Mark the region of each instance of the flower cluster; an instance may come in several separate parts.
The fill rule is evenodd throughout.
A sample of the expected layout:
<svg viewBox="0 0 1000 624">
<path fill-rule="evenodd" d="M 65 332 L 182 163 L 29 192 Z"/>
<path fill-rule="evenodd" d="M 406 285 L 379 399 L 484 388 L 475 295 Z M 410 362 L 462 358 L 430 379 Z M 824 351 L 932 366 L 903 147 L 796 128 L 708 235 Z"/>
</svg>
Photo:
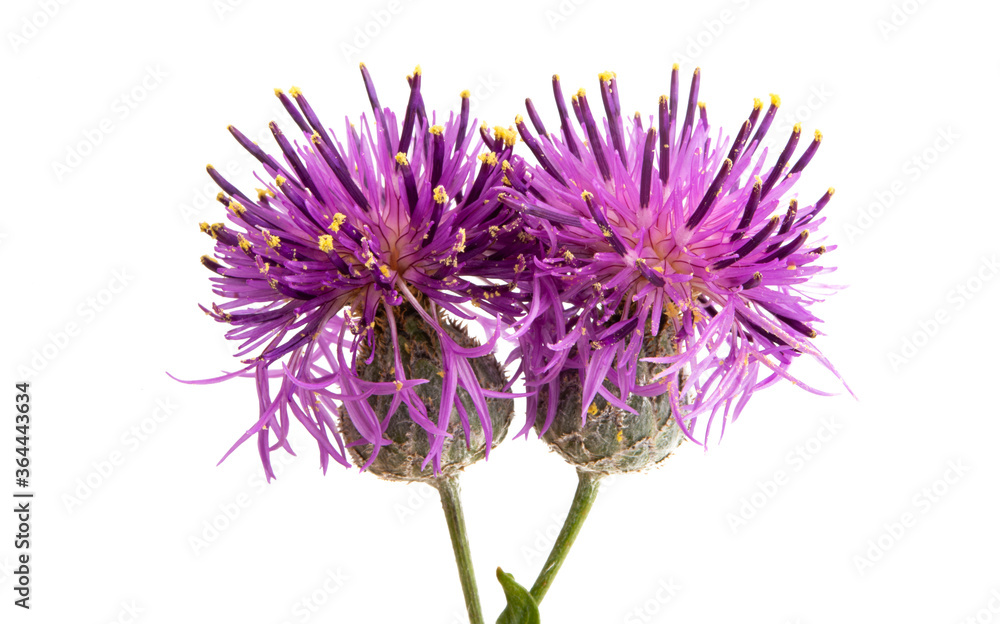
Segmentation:
<svg viewBox="0 0 1000 624">
<path fill-rule="evenodd" d="M 441 119 L 424 109 L 420 67 L 409 78 L 410 94 L 400 125 L 392 111 L 381 106 L 366 67 L 360 67 L 374 115 L 343 127 L 343 140 L 323 125 L 299 89 L 276 93 L 302 137 L 290 138 L 271 122 L 281 159 L 270 155 L 233 127 L 229 132 L 264 168 L 255 196 L 244 193 L 209 166 L 229 222 L 201 226 L 216 242 L 215 255 L 201 260 L 214 274 L 214 293 L 227 300 L 204 310 L 230 327 L 226 337 L 240 342 L 245 368 L 212 381 L 247 375 L 257 379 L 259 417 L 233 448 L 255 436 L 269 478 L 269 453 L 288 446 L 290 423 L 297 420 L 319 444 L 321 464 L 354 462 L 389 478 L 413 480 L 460 468 L 486 454 L 506 433 L 512 410 L 510 382 L 492 354 L 500 337 L 517 341 L 510 360 L 527 385 L 528 420 L 521 433 L 532 428 L 566 442 L 564 455 L 599 472 L 637 469 L 666 457 L 684 435 L 704 444 L 716 418 L 723 424 L 738 417 L 753 392 L 785 378 L 805 387 L 787 371 L 794 358 L 806 353 L 833 369 L 812 343 L 818 320 L 809 309 L 820 292 L 810 289 L 814 277 L 827 271 L 818 261 L 827 250 L 814 236 L 833 188 L 808 205 L 789 192 L 822 143 L 820 133 L 794 158 L 802 132 L 798 124 L 775 160 L 761 146 L 780 104 L 774 95 L 767 110 L 758 99 L 733 140 L 709 127 L 705 105 L 698 101 L 700 71 L 695 71 L 682 117 L 677 66 L 656 115 L 623 117 L 614 73 L 598 76 L 605 118 L 598 120 L 583 88 L 567 104 L 557 75 L 552 80 L 560 128 L 549 133 L 530 99 L 525 102 L 533 133 L 519 114 L 512 128 L 470 126 L 468 92 L 463 92 L 460 111 Z M 481 322 L 489 339 L 478 345 L 453 318 Z M 534 161 L 513 154 L 518 136 Z"/>
<path fill-rule="evenodd" d="M 556 75 L 552 82 L 559 119 L 559 131 L 548 132 L 530 99 L 525 102 L 536 137 L 518 115 L 516 129 L 537 163 L 529 168 L 530 193 L 510 193 L 503 200 L 530 215 L 526 229 L 544 243 L 545 255 L 537 259 L 527 287 L 535 295 L 530 331 L 521 334 L 520 353 L 529 389 L 539 390 L 529 401 L 527 430 L 535 424 L 541 434 L 553 424 L 560 402 L 544 396 L 568 399 L 560 387 L 574 381 L 576 417 L 584 421 L 605 404 L 634 414 L 629 398 L 663 397 L 686 435 L 703 444 L 716 417 L 735 419 L 755 390 L 791 377 L 787 369 L 794 358 L 805 353 L 830 366 L 811 342 L 818 319 L 808 309 L 816 299 L 802 290 L 813 277 L 827 270 L 816 261 L 831 248 L 817 244 L 814 234 L 823 218 L 818 216 L 833 194 L 832 187 L 811 205 L 786 196 L 821 144 L 820 132 L 795 159 L 802 129 L 797 124 L 777 158 L 771 161 L 761 145 L 780 103 L 775 95 L 766 111 L 758 99 L 733 141 L 710 129 L 705 105 L 698 101 L 700 71 L 695 69 L 682 119 L 677 66 L 673 67 L 669 96 L 661 96 L 656 115 L 622 117 L 615 73 L 599 75 L 600 93 L 606 117 L 598 122 L 583 88 L 571 97 L 572 119 Z M 700 435 L 694 431 L 700 415 L 708 414 Z M 666 344 L 654 349 L 653 338 L 666 335 Z"/>
</svg>

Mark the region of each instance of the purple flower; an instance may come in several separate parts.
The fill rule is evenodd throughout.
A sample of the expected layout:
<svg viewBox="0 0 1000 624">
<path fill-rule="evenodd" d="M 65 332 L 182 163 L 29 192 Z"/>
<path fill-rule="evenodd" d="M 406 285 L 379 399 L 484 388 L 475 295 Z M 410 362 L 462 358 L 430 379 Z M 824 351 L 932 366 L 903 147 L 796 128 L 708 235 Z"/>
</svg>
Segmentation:
<svg viewBox="0 0 1000 624">
<path fill-rule="evenodd" d="M 581 377 L 581 417 L 585 422 L 594 397 L 601 396 L 614 407 L 631 412 L 628 397 L 666 397 L 685 434 L 694 440 L 696 422 L 703 419 L 705 441 L 716 416 L 735 421 L 753 392 L 784 378 L 809 389 L 787 371 L 794 358 L 805 353 L 833 369 L 812 343 L 819 320 L 809 310 L 819 291 L 810 281 L 827 270 L 817 260 L 833 248 L 820 245 L 814 234 L 825 218 L 818 216 L 833 194 L 832 187 L 812 204 L 786 197 L 821 144 L 820 132 L 795 159 L 802 129 L 797 125 L 776 160 L 760 147 L 780 103 L 775 95 L 766 111 L 758 99 L 733 141 L 709 127 L 705 105 L 697 101 L 701 71 L 694 72 L 685 110 L 680 108 L 677 65 L 673 67 L 669 97 L 661 96 L 657 115 L 622 118 L 615 74 L 600 74 L 600 94 L 607 117 L 598 122 L 583 89 L 571 98 L 572 114 L 566 105 L 558 76 L 552 78 L 559 119 L 558 131 L 548 132 L 530 99 L 525 102 L 536 137 L 519 115 L 515 125 L 537 163 L 529 168 L 530 189 L 505 199 L 531 214 L 529 230 L 545 249 L 526 285 L 535 294 L 530 330 L 521 334 L 520 351 L 529 389 L 547 387 L 549 396 L 558 396 L 561 372 L 577 369 Z M 547 401 L 546 413 L 536 415 L 538 396 L 529 399 L 527 431 L 537 421 L 540 434 L 552 424 L 558 401 Z M 668 355 L 644 357 L 643 342 L 669 331 L 675 346 Z M 658 365 L 650 380 L 637 379 L 640 361 Z"/>
<path fill-rule="evenodd" d="M 496 441 L 488 401 L 506 395 L 482 386 L 470 362 L 491 353 L 498 336 L 523 313 L 523 301 L 509 286 L 526 264 L 517 211 L 497 200 L 505 162 L 510 157 L 516 134 L 507 128 L 469 133 L 469 93 L 463 92 L 460 112 L 440 119 L 424 110 L 419 66 L 409 80 L 410 94 L 400 128 L 394 113 L 380 105 L 367 68 L 360 68 L 374 114 L 371 123 L 364 115 L 357 126 L 346 121 L 341 139 L 323 125 L 299 89 L 276 93 L 298 130 L 288 136 L 273 122 L 269 125 L 281 154 L 273 157 L 232 126 L 231 135 L 263 165 L 256 194 L 245 194 L 209 165 L 208 173 L 222 189 L 217 199 L 228 208 L 228 224 L 201 225 L 216 241 L 215 255 L 201 260 L 213 273 L 214 293 L 227 301 L 203 309 L 215 319 L 231 326 L 226 338 L 240 342 L 246 368 L 208 382 L 253 375 L 258 389 L 259 416 L 227 454 L 254 435 L 269 480 L 273 476 L 268 455 L 279 447 L 291 452 L 288 435 L 295 420 L 317 440 L 324 471 L 330 458 L 349 467 L 343 432 L 351 432 L 346 446 L 365 447 L 363 469 L 373 464 L 381 448 L 392 443 L 385 433 L 399 411 L 427 434 L 421 465 L 439 472 L 450 423 L 457 416 L 468 439 L 471 423 L 482 430 L 486 454 Z M 417 389 L 429 379 L 407 377 L 400 350 L 410 351 L 400 321 L 419 314 L 414 330 L 430 332 L 436 356 L 436 405 L 422 399 Z M 491 338 L 481 346 L 462 339 L 444 314 L 482 322 Z M 389 359 L 375 351 L 387 345 Z M 489 150 L 476 157 L 484 143 Z M 374 403 L 386 408 L 376 414 Z"/>
</svg>

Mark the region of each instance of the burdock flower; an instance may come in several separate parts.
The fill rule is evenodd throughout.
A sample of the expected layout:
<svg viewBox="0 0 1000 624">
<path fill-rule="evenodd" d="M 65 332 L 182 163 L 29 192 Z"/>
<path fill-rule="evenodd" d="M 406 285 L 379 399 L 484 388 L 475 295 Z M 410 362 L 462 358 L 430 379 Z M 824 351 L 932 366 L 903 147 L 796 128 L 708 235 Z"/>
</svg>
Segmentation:
<svg viewBox="0 0 1000 624">
<path fill-rule="evenodd" d="M 829 248 L 817 244 L 814 235 L 833 188 L 809 205 L 787 195 L 822 143 L 819 131 L 798 158 L 793 158 L 802 130 L 797 124 L 778 158 L 770 160 L 761 145 L 780 103 L 775 95 L 766 111 L 758 99 L 733 141 L 710 129 L 705 105 L 697 100 L 701 72 L 695 70 L 683 119 L 679 118 L 678 69 L 673 67 L 669 97 L 661 96 L 657 115 L 622 118 L 615 74 L 600 74 L 600 93 L 607 118 L 596 120 L 584 89 L 572 96 L 572 112 L 583 132 L 574 127 L 556 75 L 552 80 L 561 128 L 549 133 L 529 99 L 525 104 L 537 138 L 519 115 L 516 128 L 538 163 L 530 168 L 530 191 L 505 198 L 533 215 L 531 232 L 541 241 L 546 253 L 537 262 L 531 286 L 538 304 L 533 308 L 532 329 L 522 335 L 521 348 L 528 385 L 541 390 L 529 407 L 529 424 L 542 432 L 557 430 L 549 437 L 573 463 L 601 472 L 636 469 L 663 458 L 677 442 L 676 427 L 701 445 L 717 420 L 735 420 L 754 391 L 785 378 L 807 388 L 787 371 L 794 358 L 805 353 L 830 366 L 813 345 L 818 320 L 808 309 L 817 298 L 805 291 L 810 279 L 826 270 L 817 261 Z M 695 434 L 697 420 L 704 418 L 703 434 Z M 604 457 L 620 457 L 610 467 Z"/>
<path fill-rule="evenodd" d="M 409 77 L 410 93 L 401 126 L 389 108 L 382 109 L 366 67 L 360 67 L 374 115 L 371 124 L 363 115 L 358 125 L 344 123 L 342 140 L 319 119 L 299 89 L 275 92 L 299 131 L 288 136 L 273 122 L 269 125 L 281 154 L 273 157 L 232 126 L 231 135 L 263 165 L 256 194 L 244 193 L 209 165 L 208 172 L 222 190 L 217 199 L 227 208 L 228 222 L 201 226 L 216 242 L 215 255 L 201 260 L 213 273 L 214 293 L 227 301 L 202 309 L 231 328 L 226 337 L 240 342 L 246 368 L 223 377 L 254 376 L 260 408 L 256 421 L 229 451 L 255 436 L 266 474 L 272 478 L 269 454 L 280 447 L 291 452 L 287 435 L 295 420 L 316 439 L 324 471 L 331 458 L 348 467 L 350 456 L 362 467 L 389 478 L 412 480 L 447 475 L 484 455 L 503 438 L 513 410 L 503 371 L 491 354 L 498 336 L 521 315 L 524 306 L 510 284 L 526 264 L 517 211 L 496 199 L 505 161 L 510 158 L 515 135 L 512 130 L 470 132 L 468 92 L 462 94 L 460 112 L 441 119 L 424 109 L 420 67 Z M 448 317 L 482 322 L 490 339 L 480 346 Z"/>
</svg>

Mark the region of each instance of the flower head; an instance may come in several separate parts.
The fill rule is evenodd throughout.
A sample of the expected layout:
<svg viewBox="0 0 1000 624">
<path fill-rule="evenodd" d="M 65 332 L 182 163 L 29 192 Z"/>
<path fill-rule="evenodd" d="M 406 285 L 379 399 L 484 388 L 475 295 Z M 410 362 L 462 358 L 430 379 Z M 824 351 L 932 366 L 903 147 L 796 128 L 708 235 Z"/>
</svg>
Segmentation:
<svg viewBox="0 0 1000 624">
<path fill-rule="evenodd" d="M 341 139 L 321 122 L 300 90 L 275 91 L 302 137 L 287 136 L 274 122 L 269 125 L 281 154 L 273 157 L 232 126 L 228 130 L 263 166 L 256 195 L 244 193 L 209 165 L 208 172 L 222 189 L 218 199 L 227 209 L 228 222 L 201 226 L 216 242 L 215 255 L 201 260 L 213 273 L 214 293 L 228 301 L 203 309 L 215 319 L 231 326 L 226 337 L 241 342 L 240 356 L 252 354 L 245 369 L 219 379 L 240 375 L 256 377 L 260 406 L 258 419 L 233 448 L 254 435 L 269 478 L 271 450 L 288 447 L 289 422 L 296 419 L 318 441 L 324 470 L 330 458 L 349 466 L 341 430 L 352 432 L 348 445 L 368 445 L 362 467 L 372 466 L 381 447 L 392 442 L 385 434 L 393 419 L 406 418 L 429 437 L 422 466 L 438 472 L 446 439 L 454 433 L 453 414 L 468 439 L 472 422 L 482 430 L 486 454 L 496 441 L 488 403 L 496 399 L 503 384 L 493 380 L 483 388 L 470 361 L 489 355 L 502 328 L 514 322 L 523 310 L 522 300 L 510 285 L 526 264 L 517 211 L 497 200 L 504 166 L 511 156 L 513 130 L 469 133 L 469 96 L 463 92 L 460 112 L 442 119 L 424 109 L 420 67 L 408 79 L 411 93 L 400 125 L 392 111 L 381 106 L 367 68 L 360 67 L 373 112 L 371 123 L 364 115 L 357 126 L 347 121 Z M 434 402 L 416 391 L 428 378 L 410 376 L 399 313 L 418 316 L 424 332 L 432 333 L 438 368 L 433 372 L 441 382 Z M 483 323 L 492 337 L 481 346 L 462 338 L 444 319 L 446 314 Z M 338 427 L 337 415 L 350 422 Z M 484 143 L 489 150 L 475 158 Z"/>
<path fill-rule="evenodd" d="M 817 262 L 827 249 L 814 240 L 820 213 L 833 194 L 832 188 L 811 204 L 786 197 L 822 143 L 819 132 L 800 155 L 793 158 L 802 133 L 798 124 L 775 160 L 760 146 L 780 103 L 775 95 L 766 111 L 758 99 L 733 141 L 710 129 L 705 105 L 697 101 L 701 73 L 696 68 L 685 108 L 678 96 L 678 67 L 673 67 L 669 96 L 661 96 L 657 115 L 622 117 L 615 73 L 600 74 L 600 95 L 607 118 L 597 120 L 584 89 L 570 98 L 575 127 L 556 75 L 552 81 L 560 122 L 558 131 L 548 132 L 530 99 L 525 103 L 536 137 L 519 115 L 515 126 L 538 163 L 530 167 L 530 191 L 504 200 L 521 206 L 534 218 L 529 229 L 544 246 L 529 285 L 539 303 L 532 307 L 532 329 L 522 334 L 520 348 L 530 387 L 546 388 L 550 396 L 558 396 L 561 375 L 570 370 L 580 378 L 577 417 L 585 421 L 595 399 L 634 414 L 629 397 L 665 397 L 688 437 L 692 437 L 697 418 L 706 413 L 705 439 L 717 414 L 735 420 L 753 392 L 780 379 L 794 379 L 786 369 L 795 357 L 805 353 L 830 366 L 812 343 L 818 320 L 808 309 L 816 299 L 805 291 L 813 277 L 828 270 Z M 644 341 L 668 331 L 674 344 L 671 354 L 644 352 Z M 543 402 L 546 412 L 537 414 L 539 432 L 549 429 L 556 415 L 556 401 Z M 529 428 L 540 405 L 537 398 L 529 401 Z M 643 364 L 658 365 L 649 375 Z"/>
</svg>

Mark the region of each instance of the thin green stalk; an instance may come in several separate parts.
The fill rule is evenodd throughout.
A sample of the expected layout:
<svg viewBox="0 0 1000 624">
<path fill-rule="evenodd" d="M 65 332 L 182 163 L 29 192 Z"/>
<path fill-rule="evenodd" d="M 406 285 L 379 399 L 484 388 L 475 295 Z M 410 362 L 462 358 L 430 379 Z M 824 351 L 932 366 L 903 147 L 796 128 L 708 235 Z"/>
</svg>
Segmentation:
<svg viewBox="0 0 1000 624">
<path fill-rule="evenodd" d="M 473 566 L 463 510 L 460 498 L 460 489 L 457 476 L 437 478 L 434 483 L 439 491 L 455 556 L 468 613 L 471 624 L 484 624 L 482 612 Z"/>
<path fill-rule="evenodd" d="M 533 598 L 540 603 L 545 595 L 566 558 L 588 515 L 598 494 L 599 484 L 602 475 L 577 469 L 579 481 L 569 512 L 566 519 L 547 560 L 530 591 Z"/>
</svg>

